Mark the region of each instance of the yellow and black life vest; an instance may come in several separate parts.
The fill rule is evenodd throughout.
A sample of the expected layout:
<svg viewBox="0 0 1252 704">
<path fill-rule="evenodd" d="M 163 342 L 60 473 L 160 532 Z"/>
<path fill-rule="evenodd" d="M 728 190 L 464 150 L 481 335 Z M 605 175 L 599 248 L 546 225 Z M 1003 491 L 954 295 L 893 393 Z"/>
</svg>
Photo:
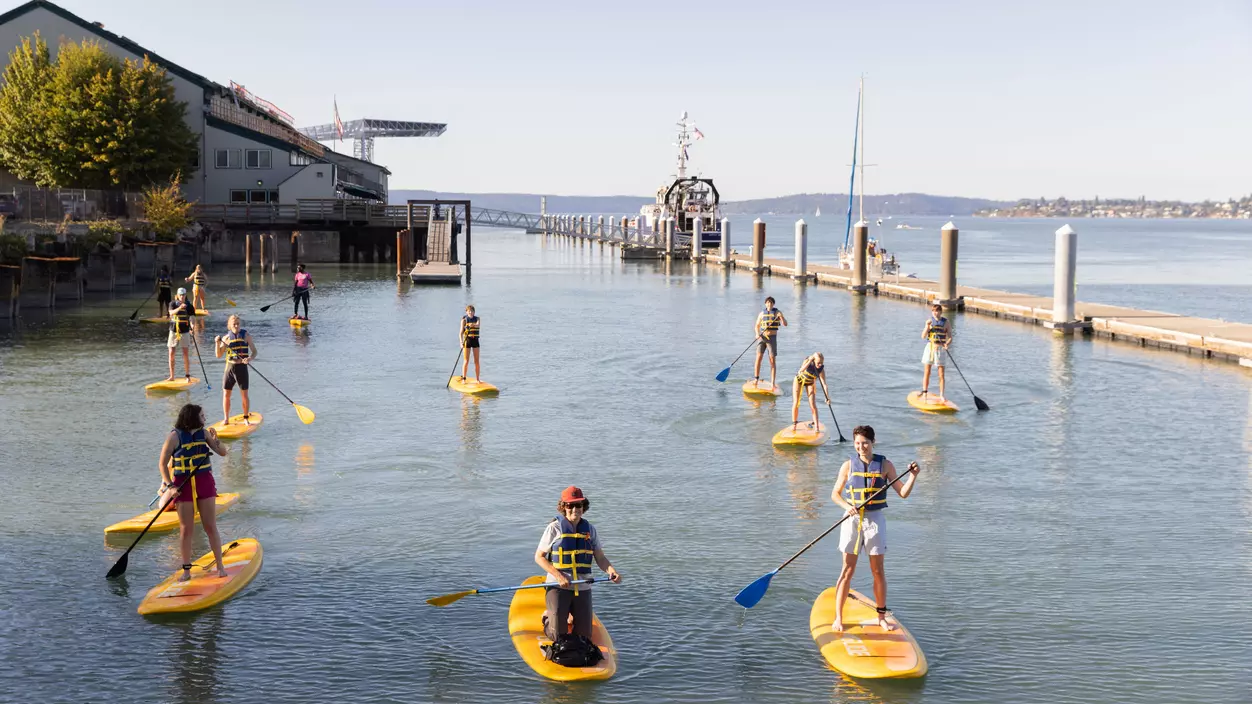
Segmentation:
<svg viewBox="0 0 1252 704">
<path fill-rule="evenodd" d="M 783 317 L 780 310 L 774 308 L 764 309 L 761 315 L 761 327 L 760 332 L 766 337 L 771 337 L 776 334 L 780 327 Z"/>
<path fill-rule="evenodd" d="M 228 361 L 232 363 L 239 360 L 247 359 L 250 355 L 250 349 L 247 340 L 247 331 L 243 328 L 237 333 L 229 332 L 223 339 L 227 347 Z"/>
<path fill-rule="evenodd" d="M 796 378 L 803 386 L 808 386 L 814 384 L 820 374 L 824 372 L 824 365 L 817 365 L 815 360 L 809 359 L 800 370 Z"/>
<path fill-rule="evenodd" d="M 190 433 L 176 428 L 179 444 L 172 454 L 173 472 L 176 477 L 190 473 L 196 473 L 210 470 L 209 449 L 206 441 L 204 428 L 200 428 Z"/>
<path fill-rule="evenodd" d="M 948 321 L 946 317 L 942 316 L 936 320 L 933 316 L 928 320 L 927 327 L 927 336 L 930 342 L 936 344 L 942 344 L 946 343 L 948 336 L 947 327 Z"/>
<path fill-rule="evenodd" d="M 193 274 L 193 284 L 197 286 L 204 286 L 207 281 L 207 277 L 203 272 L 198 272 Z"/>
<path fill-rule="evenodd" d="M 170 325 L 171 331 L 179 335 L 188 333 L 190 329 L 190 319 L 194 312 L 194 308 L 188 300 L 184 299 L 181 303 L 176 300 L 170 304 Z"/>
<path fill-rule="evenodd" d="M 850 459 L 850 472 L 844 487 L 844 498 L 854 506 L 864 506 L 863 511 L 873 511 L 885 508 L 887 504 L 885 491 L 872 498 L 877 491 L 886 485 L 885 473 L 883 467 L 885 459 L 882 455 L 873 454 L 868 467 L 859 456 L 854 454 Z"/>
<path fill-rule="evenodd" d="M 591 525 L 586 519 L 580 519 L 577 527 L 561 515 L 553 519 L 558 522 L 560 530 L 557 541 L 550 550 L 548 557 L 553 566 L 565 573 L 573 581 L 590 577 L 594 558 L 594 550 L 590 535 Z M 578 594 L 578 586 L 574 585 L 574 593 Z"/>
<path fill-rule="evenodd" d="M 463 316 L 463 328 L 466 341 L 473 340 L 479 340 L 479 335 L 480 321 L 478 317 Z"/>
</svg>

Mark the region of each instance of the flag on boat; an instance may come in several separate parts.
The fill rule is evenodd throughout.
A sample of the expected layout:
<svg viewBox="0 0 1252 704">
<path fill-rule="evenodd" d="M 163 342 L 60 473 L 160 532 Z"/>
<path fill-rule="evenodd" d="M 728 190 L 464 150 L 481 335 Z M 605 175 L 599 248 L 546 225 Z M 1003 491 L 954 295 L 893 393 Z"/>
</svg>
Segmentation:
<svg viewBox="0 0 1252 704">
<path fill-rule="evenodd" d="M 339 141 L 342 140 L 344 135 L 344 126 L 339 115 L 337 105 L 337 97 L 333 99 L 334 109 L 334 122 Z"/>
<path fill-rule="evenodd" d="M 698 141 L 704 138 L 703 134 L 698 128 L 693 125 L 693 131 L 695 135 L 697 141 Z"/>
</svg>

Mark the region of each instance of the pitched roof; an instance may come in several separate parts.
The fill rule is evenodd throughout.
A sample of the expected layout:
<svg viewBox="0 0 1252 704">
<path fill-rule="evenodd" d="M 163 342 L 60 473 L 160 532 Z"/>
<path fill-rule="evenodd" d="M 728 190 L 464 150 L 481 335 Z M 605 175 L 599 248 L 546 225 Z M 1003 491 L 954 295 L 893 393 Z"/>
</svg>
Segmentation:
<svg viewBox="0 0 1252 704">
<path fill-rule="evenodd" d="M 35 9 L 44 9 L 78 26 L 112 44 L 139 56 L 145 56 L 171 73 L 207 89 L 222 89 L 223 86 L 184 68 L 160 56 L 129 39 L 105 30 L 102 25 L 88 21 L 47 0 L 32 0 L 0 15 L 0 26 Z"/>
</svg>

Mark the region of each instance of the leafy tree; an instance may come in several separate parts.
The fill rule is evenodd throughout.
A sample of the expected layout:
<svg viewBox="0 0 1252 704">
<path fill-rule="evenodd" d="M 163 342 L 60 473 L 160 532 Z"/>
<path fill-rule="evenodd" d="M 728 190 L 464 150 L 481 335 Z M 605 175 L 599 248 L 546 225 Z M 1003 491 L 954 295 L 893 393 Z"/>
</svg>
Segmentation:
<svg viewBox="0 0 1252 704">
<path fill-rule="evenodd" d="M 193 160 L 197 152 L 196 138 L 183 120 L 187 105 L 175 99 L 172 84 L 164 70 L 147 60 L 121 60 L 105 51 L 98 42 L 67 43 L 60 46 L 55 62 L 49 63 L 46 43 L 37 35 L 25 39 L 11 54 L 0 96 L 0 162 L 21 178 L 35 181 L 39 186 L 132 189 L 167 180 Z"/>
<path fill-rule="evenodd" d="M 185 200 L 179 187 L 180 175 L 176 173 L 165 186 L 151 185 L 143 191 L 143 206 L 146 218 L 161 241 L 174 241 L 179 231 L 191 224 L 191 204 Z"/>
</svg>

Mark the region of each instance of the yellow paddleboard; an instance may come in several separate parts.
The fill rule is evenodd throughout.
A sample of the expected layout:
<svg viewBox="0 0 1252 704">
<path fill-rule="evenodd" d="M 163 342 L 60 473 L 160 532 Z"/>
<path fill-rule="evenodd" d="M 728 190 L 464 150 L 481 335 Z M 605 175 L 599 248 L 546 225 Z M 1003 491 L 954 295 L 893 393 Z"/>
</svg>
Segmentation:
<svg viewBox="0 0 1252 704">
<path fill-rule="evenodd" d="M 874 602 L 851 589 L 843 607 L 842 622 L 845 630 L 839 635 L 831 630 L 835 610 L 836 588 L 830 587 L 821 593 L 811 608 L 810 623 L 811 634 L 828 664 L 838 671 L 855 678 L 916 678 L 924 676 L 928 669 L 926 658 L 920 647 L 905 627 L 896 620 L 893 614 L 888 614 L 888 621 L 895 626 L 893 631 L 885 631 L 879 626 L 876 609 L 869 605 Z"/>
<path fill-rule="evenodd" d="M 453 376 L 449 384 L 449 387 L 460 392 L 473 395 L 493 395 L 499 393 L 499 389 L 493 385 L 485 382 L 476 381 L 467 377 L 463 382 L 459 376 Z"/>
<path fill-rule="evenodd" d="M 943 413 L 954 413 L 960 410 L 958 406 L 950 401 L 941 400 L 939 396 L 932 394 L 923 395 L 920 391 L 913 391 L 908 396 L 908 403 L 914 407 L 926 412 Z"/>
<path fill-rule="evenodd" d="M 290 326 L 295 327 L 303 327 L 309 325 L 311 321 L 306 318 L 296 318 L 292 317 L 294 318 L 289 318 L 289 322 Z"/>
<path fill-rule="evenodd" d="M 174 393 L 187 390 L 192 386 L 199 383 L 200 379 L 193 377 L 182 377 L 170 381 L 164 380 L 150 384 L 145 386 L 145 391 L 153 393 Z"/>
<path fill-rule="evenodd" d="M 130 533 L 137 533 L 143 531 L 158 509 L 153 509 L 129 519 L 113 524 L 105 528 L 105 534 Z M 178 529 L 179 523 L 176 510 L 163 511 L 161 516 L 154 523 L 148 532 L 161 532 Z M 237 502 L 241 494 L 237 493 L 219 493 L 215 500 L 215 513 L 219 515 Z M 198 510 L 195 514 L 195 523 L 201 522 Z"/>
<path fill-rule="evenodd" d="M 223 544 L 223 561 L 228 577 L 218 577 L 214 556 L 211 551 L 194 562 L 191 572 L 191 579 L 185 582 L 176 582 L 183 570 L 178 570 L 147 593 L 138 608 L 138 613 L 146 615 L 197 611 L 205 609 L 227 600 L 252 581 L 262 567 L 262 549 L 259 542 L 249 537 Z"/>
<path fill-rule="evenodd" d="M 206 316 L 210 316 L 211 312 L 207 310 L 195 310 L 195 316 L 203 317 Z"/>
<path fill-rule="evenodd" d="M 537 588 L 515 591 L 509 610 L 509 632 L 515 646 L 524 661 L 537 673 L 545 678 L 558 681 L 603 680 L 612 677 L 617 668 L 617 654 L 609 634 L 598 618 L 593 615 L 592 640 L 600 649 L 605 658 L 592 667 L 579 668 L 563 666 L 547 660 L 540 646 L 550 644 L 543 630 L 541 617 L 545 609 L 545 589 Z M 546 579 L 542 576 L 532 576 L 523 581 L 523 585 L 540 584 Z"/>
<path fill-rule="evenodd" d="M 764 400 L 778 397 L 782 395 L 783 391 L 782 387 L 772 384 L 768 381 L 762 381 L 746 380 L 742 387 L 742 392 L 747 396 L 751 398 Z"/>
<path fill-rule="evenodd" d="M 772 443 L 776 446 L 821 446 L 828 440 L 827 427 L 819 422 L 815 430 L 810 423 L 802 422 L 793 427 L 791 424 L 779 431 L 773 436 Z"/>
<path fill-rule="evenodd" d="M 231 416 L 229 425 L 224 425 L 219 421 L 209 426 L 215 431 L 219 439 L 235 439 L 247 436 L 256 431 L 263 422 L 263 414 L 253 411 L 246 418 L 242 413 Z"/>
</svg>

